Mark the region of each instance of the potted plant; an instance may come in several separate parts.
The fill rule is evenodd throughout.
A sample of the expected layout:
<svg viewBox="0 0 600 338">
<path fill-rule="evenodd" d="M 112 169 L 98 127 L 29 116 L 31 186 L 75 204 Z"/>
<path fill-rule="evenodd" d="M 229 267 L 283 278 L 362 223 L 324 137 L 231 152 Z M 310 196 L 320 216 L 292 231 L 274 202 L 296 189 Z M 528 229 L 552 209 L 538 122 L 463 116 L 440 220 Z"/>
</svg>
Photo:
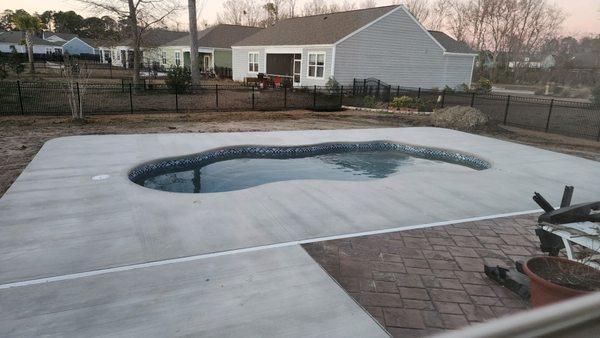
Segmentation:
<svg viewBox="0 0 600 338">
<path fill-rule="evenodd" d="M 534 307 L 538 307 L 558 302 L 567 299 L 588 294 L 596 291 L 600 291 L 600 270 L 586 264 L 560 257 L 548 256 L 540 256 L 529 259 L 523 266 L 524 271 L 531 279 L 530 289 L 531 297 L 531 302 Z"/>
</svg>

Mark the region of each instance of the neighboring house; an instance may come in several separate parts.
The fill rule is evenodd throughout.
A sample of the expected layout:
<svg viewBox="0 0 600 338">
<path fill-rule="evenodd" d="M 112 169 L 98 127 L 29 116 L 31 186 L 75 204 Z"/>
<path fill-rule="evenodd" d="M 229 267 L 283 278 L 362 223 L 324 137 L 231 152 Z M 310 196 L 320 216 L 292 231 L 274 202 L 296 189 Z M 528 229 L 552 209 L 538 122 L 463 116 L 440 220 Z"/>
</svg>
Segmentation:
<svg viewBox="0 0 600 338">
<path fill-rule="evenodd" d="M 161 53 L 159 47 L 169 42 L 186 36 L 189 33 L 178 31 L 172 31 L 161 29 L 153 29 L 143 32 L 141 41 L 142 61 L 144 65 L 150 65 L 161 61 Z M 117 43 L 116 46 L 111 49 L 112 53 L 112 61 L 113 65 L 128 68 L 133 68 L 133 56 L 134 48 L 132 39 L 127 39 Z"/>
<path fill-rule="evenodd" d="M 73 38 L 63 43 L 63 49 L 64 53 L 67 53 L 71 55 L 92 54 L 98 54 L 97 46 L 95 48 L 95 42 L 91 39 L 81 38 L 77 37 L 73 37 Z"/>
<path fill-rule="evenodd" d="M 198 32 L 198 48 L 200 63 L 200 69 L 205 70 L 212 69 L 216 67 L 232 68 L 232 44 L 244 39 L 260 31 L 262 28 L 234 25 L 220 24 L 208 28 Z M 191 62 L 190 59 L 190 35 L 183 37 L 165 44 L 160 49 L 160 66 L 164 67 L 177 66 L 189 66 Z"/>
<path fill-rule="evenodd" d="M 532 55 L 524 57 L 522 61 L 509 61 L 508 66 L 511 69 L 515 68 L 516 66 L 520 68 L 537 69 L 542 69 L 546 70 L 551 68 L 556 65 L 556 60 L 554 55 L 549 54 L 544 56 L 539 54 L 534 54 L 536 55 Z"/>
<path fill-rule="evenodd" d="M 25 44 L 25 32 L 19 31 L 6 31 L 0 33 L 0 52 L 8 53 L 12 51 L 10 46 L 14 46 L 18 53 L 28 53 Z M 63 42 L 55 42 L 47 41 L 39 37 L 35 36 L 33 38 L 33 54 L 53 54 L 55 53 L 62 54 L 63 50 L 62 46 Z"/>
<path fill-rule="evenodd" d="M 376 78 L 393 85 L 428 88 L 449 86 L 456 87 L 464 83 L 470 85 L 476 52 L 442 32 L 428 31 L 415 19 L 403 5 L 389 6 L 286 19 L 279 22 L 233 45 L 233 80 L 242 81 L 249 77 L 256 77 L 260 73 L 282 76 L 292 79 L 294 85 L 309 86 L 326 84 L 329 78 L 334 78 L 341 84 L 351 84 L 354 78 Z"/>
</svg>

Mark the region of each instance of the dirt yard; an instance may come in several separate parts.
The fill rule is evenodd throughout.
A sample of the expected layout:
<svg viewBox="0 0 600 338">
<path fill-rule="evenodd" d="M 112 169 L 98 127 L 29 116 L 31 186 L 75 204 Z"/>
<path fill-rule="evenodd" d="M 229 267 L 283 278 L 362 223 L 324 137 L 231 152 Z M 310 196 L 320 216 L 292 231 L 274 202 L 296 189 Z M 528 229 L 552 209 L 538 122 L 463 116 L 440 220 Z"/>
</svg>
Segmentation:
<svg viewBox="0 0 600 338">
<path fill-rule="evenodd" d="M 88 118 L 85 123 L 76 123 L 65 117 L 22 117 L 18 116 L 0 117 L 0 155 L 3 160 L 0 164 L 0 196 L 4 193 L 39 150 L 45 141 L 58 137 L 74 135 L 99 134 L 162 133 L 258 131 L 322 129 L 365 128 L 415 126 L 430 126 L 429 116 L 417 116 L 358 111 L 330 112 L 316 112 L 304 110 L 265 112 L 256 111 L 248 112 L 222 112 L 179 114 L 150 114 L 95 116 Z M 600 161 L 600 143 L 561 136 L 530 131 L 514 128 L 503 128 L 492 126 L 477 133 L 484 135 L 534 146 Z"/>
</svg>

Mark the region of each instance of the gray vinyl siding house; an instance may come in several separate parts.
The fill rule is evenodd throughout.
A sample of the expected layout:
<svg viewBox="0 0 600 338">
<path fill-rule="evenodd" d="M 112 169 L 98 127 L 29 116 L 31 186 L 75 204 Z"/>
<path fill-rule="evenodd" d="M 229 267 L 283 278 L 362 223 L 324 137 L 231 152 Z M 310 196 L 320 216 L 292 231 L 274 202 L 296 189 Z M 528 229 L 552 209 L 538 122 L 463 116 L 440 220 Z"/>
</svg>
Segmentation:
<svg viewBox="0 0 600 338">
<path fill-rule="evenodd" d="M 285 76 L 293 79 L 294 85 L 309 86 L 326 84 L 330 77 L 342 84 L 352 84 L 354 78 L 376 78 L 393 85 L 428 88 L 456 87 L 464 83 L 470 85 L 476 52 L 442 32 L 428 31 L 401 5 L 390 6 L 296 18 L 284 20 L 233 45 L 233 80 L 242 81 L 259 73 Z M 251 71 L 250 59 L 252 53 L 258 53 L 258 71 Z M 273 62 L 287 63 L 290 67 L 272 66 Z M 285 61 L 282 55 L 275 58 L 274 54 L 289 55 L 290 61 Z M 315 62 L 320 69 L 318 74 L 314 74 Z M 316 62 L 317 57 L 325 62 Z"/>
</svg>

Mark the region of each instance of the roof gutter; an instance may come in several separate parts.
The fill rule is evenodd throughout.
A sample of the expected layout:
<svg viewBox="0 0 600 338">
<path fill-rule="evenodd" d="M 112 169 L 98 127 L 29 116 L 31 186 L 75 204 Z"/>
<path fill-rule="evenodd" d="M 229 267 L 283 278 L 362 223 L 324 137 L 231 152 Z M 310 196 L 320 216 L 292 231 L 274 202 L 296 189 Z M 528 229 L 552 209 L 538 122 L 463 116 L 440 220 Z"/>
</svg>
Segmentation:
<svg viewBox="0 0 600 338">
<path fill-rule="evenodd" d="M 475 53 L 466 53 L 450 52 L 446 52 L 448 51 L 444 52 L 444 55 L 457 56 L 470 56 L 475 57 L 479 54 Z"/>
</svg>

